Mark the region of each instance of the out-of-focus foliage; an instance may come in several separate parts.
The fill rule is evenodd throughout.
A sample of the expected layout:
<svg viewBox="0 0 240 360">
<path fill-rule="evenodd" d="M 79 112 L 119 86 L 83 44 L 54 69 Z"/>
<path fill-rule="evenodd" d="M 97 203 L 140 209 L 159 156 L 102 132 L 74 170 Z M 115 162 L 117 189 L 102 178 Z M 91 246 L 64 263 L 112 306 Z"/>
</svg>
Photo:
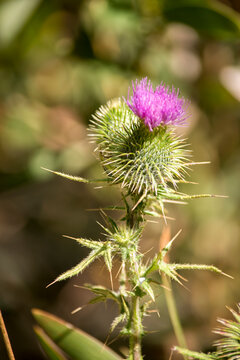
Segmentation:
<svg viewBox="0 0 240 360">
<path fill-rule="evenodd" d="M 40 166 L 89 178 L 103 177 L 92 153 L 94 147 L 88 143 L 86 128 L 91 114 L 101 104 L 114 97 L 126 96 L 131 80 L 147 76 L 156 84 L 163 82 L 180 88 L 182 94 L 189 99 L 189 126 L 181 129 L 181 133 L 188 137 L 192 146 L 194 161 L 211 161 L 210 165 L 196 166 L 189 179 L 200 185 L 182 185 L 182 192 L 225 194 L 228 199 L 204 199 L 191 201 L 188 206 L 169 206 L 168 216 L 177 219 L 169 222 L 174 234 L 182 227 L 182 233 L 171 254 L 173 261 L 213 264 L 236 278 L 231 280 L 204 273 L 189 275 L 188 291 L 178 286 L 174 288 L 180 313 L 190 348 L 206 351 L 212 342 L 211 328 L 215 326 L 216 315 L 224 316 L 224 304 L 233 305 L 239 300 L 239 258 L 240 248 L 239 233 L 240 121 L 240 61 L 239 6 L 238 1 L 224 1 L 170 0 L 166 1 L 156 0 L 2 0 L 0 4 L 0 224 L 1 231 L 0 242 L 0 307 L 5 313 L 6 322 L 17 359 L 43 359 L 31 328 L 30 307 L 41 307 L 57 314 L 104 341 L 116 309 L 108 305 L 107 310 L 99 305 L 90 305 L 74 315 L 69 314 L 74 309 L 90 301 L 88 292 L 72 285 L 88 282 L 109 285 L 110 279 L 101 262 L 74 281 L 45 289 L 46 285 L 86 254 L 61 235 L 98 239 L 101 231 L 94 221 L 100 218 L 98 212 L 85 210 L 113 205 L 120 201 L 118 190 L 94 189 L 92 185 L 68 182 L 42 170 Z M 160 331 L 146 337 L 143 349 L 148 359 L 169 358 L 169 350 L 175 342 L 161 291 L 156 302 L 161 314 L 160 319 L 153 316 L 146 324 L 147 329 Z M 152 250 L 146 254 L 146 259 L 156 251 L 163 223 L 149 225 L 141 245 L 144 251 Z M 113 346 L 124 352 L 124 344 L 115 342 Z"/>
<path fill-rule="evenodd" d="M 231 311 L 233 316 L 234 320 L 229 320 L 218 318 L 218 321 L 221 325 L 213 331 L 222 337 L 215 341 L 214 345 L 217 349 L 213 353 L 205 354 L 197 352 L 193 352 L 186 349 L 176 348 L 180 353 L 184 355 L 189 356 L 194 359 L 198 359 L 209 360 L 213 359 L 238 360 L 240 355 L 240 309 L 238 304 L 238 312 L 230 308 L 227 309 Z"/>
<path fill-rule="evenodd" d="M 61 354 L 61 349 L 70 359 L 81 360 L 119 360 L 123 359 L 105 345 L 89 335 L 70 324 L 48 313 L 42 311 L 38 309 L 33 309 L 33 315 L 40 327 L 35 328 L 36 333 L 41 342 L 48 345 L 44 349 L 49 359 L 64 360 L 65 358 L 51 356 L 54 349 L 56 354 Z"/>
</svg>

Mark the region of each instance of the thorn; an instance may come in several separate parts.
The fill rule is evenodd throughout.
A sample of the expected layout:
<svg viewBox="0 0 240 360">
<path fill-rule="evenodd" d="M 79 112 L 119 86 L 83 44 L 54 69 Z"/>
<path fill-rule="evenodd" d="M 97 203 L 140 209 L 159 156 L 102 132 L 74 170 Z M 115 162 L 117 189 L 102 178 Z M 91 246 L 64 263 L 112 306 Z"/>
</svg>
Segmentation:
<svg viewBox="0 0 240 360">
<path fill-rule="evenodd" d="M 112 292 L 114 290 L 113 287 L 113 283 L 112 272 L 110 271 L 109 270 L 110 280 Z"/>
<path fill-rule="evenodd" d="M 110 336 L 112 332 L 110 328 L 110 330 L 108 334 L 104 343 L 104 346 L 107 346 L 108 345 L 108 341 Z"/>
<path fill-rule="evenodd" d="M 144 256 L 152 250 L 155 248 L 153 247 L 152 247 L 149 249 L 144 253 L 143 254 Z"/>
<path fill-rule="evenodd" d="M 178 273 L 177 272 L 177 276 L 181 279 L 186 282 L 188 282 L 188 279 L 184 278 L 183 276 Z"/>
<path fill-rule="evenodd" d="M 115 277 L 116 278 L 117 278 L 121 270 L 122 270 L 123 264 L 121 264 L 119 268 Z"/>
<path fill-rule="evenodd" d="M 86 290 L 86 289 L 89 290 L 89 288 L 85 286 L 78 285 L 74 284 L 73 286 L 77 288 L 83 289 Z"/>
<path fill-rule="evenodd" d="M 189 184 L 197 185 L 200 183 L 196 182 L 190 181 L 181 180 L 183 181 L 179 180 L 178 183 L 182 183 Z"/>
<path fill-rule="evenodd" d="M 55 280 L 46 286 L 46 288 L 50 287 L 52 285 L 57 282 L 57 279 Z"/>
<path fill-rule="evenodd" d="M 163 252 L 163 257 L 165 258 L 165 262 L 168 262 L 168 257 L 166 257 L 167 254 L 176 238 L 177 238 L 182 231 L 182 229 L 180 229 L 177 233 L 170 241 L 166 242 L 166 240 L 168 240 L 170 236 L 170 230 L 168 226 L 166 229 L 167 233 L 167 237 L 165 240 L 163 237 L 163 241 L 162 242 L 162 238 L 160 239 L 160 243 L 163 242 L 163 244 L 163 245 L 166 245 L 159 249 Z M 163 235 L 165 235 L 164 233 Z"/>
<path fill-rule="evenodd" d="M 100 211 L 100 208 L 88 208 L 90 209 L 86 209 L 86 211 Z"/>
<path fill-rule="evenodd" d="M 169 360 L 172 360 L 173 352 L 174 352 L 176 348 L 175 347 L 171 349 L 171 351 L 170 355 Z"/>
<path fill-rule="evenodd" d="M 157 313 L 157 314 L 160 319 L 160 315 L 158 310 L 156 309 L 151 309 L 153 310 L 148 310 L 148 313 Z"/>
<path fill-rule="evenodd" d="M 182 231 L 182 229 L 180 229 L 177 233 L 171 240 L 173 242 L 179 235 Z"/>
<path fill-rule="evenodd" d="M 42 169 L 49 172 L 54 173 L 56 173 L 52 170 L 48 169 L 44 167 L 39 167 Z"/>
<path fill-rule="evenodd" d="M 180 281 L 181 286 L 190 293 L 191 293 L 191 290 L 186 286 L 182 283 Z"/>
<path fill-rule="evenodd" d="M 188 203 L 187 202 L 178 200 L 164 199 L 165 200 L 161 200 L 165 203 L 171 203 L 183 205 L 187 205 Z"/>
<path fill-rule="evenodd" d="M 79 307 L 77 308 L 70 313 L 73 314 L 74 314 L 83 309 L 83 307 Z"/>
<path fill-rule="evenodd" d="M 213 197 L 222 198 L 229 198 L 229 196 L 225 195 L 212 195 Z"/>
<path fill-rule="evenodd" d="M 150 331 L 146 331 L 147 335 L 148 334 L 160 333 L 160 330 L 154 330 Z"/>
<path fill-rule="evenodd" d="M 168 291 L 172 291 L 171 288 L 168 287 L 164 285 L 160 285 L 162 288 Z"/>
<path fill-rule="evenodd" d="M 71 236 L 65 235 L 61 235 L 65 238 L 67 238 L 75 240 L 77 239 Z"/>
<path fill-rule="evenodd" d="M 208 161 L 204 161 L 200 162 L 194 162 L 183 164 L 187 166 L 192 165 L 198 165 L 209 164 L 212 162 Z"/>
<path fill-rule="evenodd" d="M 167 227 L 167 220 L 165 214 L 163 203 L 161 200 L 160 205 L 162 211 L 165 224 Z"/>
<path fill-rule="evenodd" d="M 121 335 L 118 335 L 108 343 L 108 347 L 110 345 L 117 340 L 120 336 Z M 106 346 L 106 343 L 103 345 Z M 109 339 L 110 334 L 108 337 Z M 107 338 L 107 340 L 108 340 L 108 339 Z"/>
<path fill-rule="evenodd" d="M 146 196 L 146 191 L 140 198 L 137 202 L 133 207 L 131 210 L 134 211 L 136 208 L 140 203 Z"/>
<path fill-rule="evenodd" d="M 228 274 L 221 271 L 221 274 L 231 279 L 234 279 L 234 277 Z"/>
<path fill-rule="evenodd" d="M 167 245 L 171 239 L 171 234 L 170 227 L 168 226 L 164 228 L 159 241 L 159 249 L 160 251 L 167 246 Z M 168 262 L 168 260 L 165 256 L 165 261 Z"/>
</svg>

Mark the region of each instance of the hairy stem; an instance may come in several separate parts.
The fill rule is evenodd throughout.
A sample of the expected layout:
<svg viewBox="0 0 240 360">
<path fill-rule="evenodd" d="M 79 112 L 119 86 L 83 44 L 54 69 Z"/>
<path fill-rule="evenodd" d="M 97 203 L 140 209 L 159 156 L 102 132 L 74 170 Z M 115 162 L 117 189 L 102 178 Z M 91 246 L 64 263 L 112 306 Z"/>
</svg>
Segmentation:
<svg viewBox="0 0 240 360">
<path fill-rule="evenodd" d="M 9 359 L 11 360 L 15 360 L 15 358 L 12 349 L 10 341 L 8 335 L 3 318 L 1 310 L 0 311 L 0 328 L 2 333 L 3 339 L 5 344 Z"/>
<path fill-rule="evenodd" d="M 129 360 L 143 360 L 142 354 L 141 347 L 141 339 L 143 334 L 142 317 L 142 313 L 140 305 L 140 297 L 136 290 L 138 284 L 134 280 L 139 273 L 140 259 L 138 255 L 138 247 L 139 238 L 136 239 L 135 246 L 131 248 L 129 255 L 128 268 L 127 275 L 129 284 L 131 284 L 131 311 L 129 327 L 130 332 L 129 341 Z M 126 223 L 130 228 L 139 227 L 141 219 L 140 212 L 140 207 L 136 208 L 136 205 L 139 199 L 134 199 L 135 206 L 132 209 L 128 208 L 126 219 Z"/>
<path fill-rule="evenodd" d="M 162 277 L 163 285 L 167 288 L 164 288 L 165 296 L 169 314 L 170 316 L 171 322 L 176 336 L 179 346 L 183 348 L 187 348 L 187 346 L 184 334 L 178 314 L 175 301 L 173 294 L 171 283 L 171 282 L 166 275 L 162 275 Z M 188 357 L 184 355 L 184 359 L 186 360 L 189 358 Z"/>
<path fill-rule="evenodd" d="M 132 298 L 132 307 L 131 328 L 131 332 L 129 344 L 130 349 L 130 353 L 129 360 L 142 360 L 141 347 L 142 327 L 142 319 L 140 305 L 140 299 L 137 295 Z"/>
</svg>

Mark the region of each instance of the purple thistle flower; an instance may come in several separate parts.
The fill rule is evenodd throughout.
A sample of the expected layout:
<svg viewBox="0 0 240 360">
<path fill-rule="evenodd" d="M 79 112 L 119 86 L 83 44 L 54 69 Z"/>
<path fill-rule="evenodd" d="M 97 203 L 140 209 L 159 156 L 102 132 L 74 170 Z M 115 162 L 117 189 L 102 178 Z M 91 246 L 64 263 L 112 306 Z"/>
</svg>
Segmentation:
<svg viewBox="0 0 240 360">
<path fill-rule="evenodd" d="M 171 91 L 169 87 L 165 87 L 162 83 L 154 90 L 150 81 L 145 77 L 139 83 L 137 79 L 134 85 L 132 81 L 132 88 L 133 94 L 130 98 L 128 91 L 128 97 L 125 101 L 134 114 L 141 118 L 151 131 L 156 127 L 160 125 L 183 125 L 188 116 L 186 115 L 185 98 L 179 98 L 179 90 L 175 90 L 173 86 Z"/>
</svg>

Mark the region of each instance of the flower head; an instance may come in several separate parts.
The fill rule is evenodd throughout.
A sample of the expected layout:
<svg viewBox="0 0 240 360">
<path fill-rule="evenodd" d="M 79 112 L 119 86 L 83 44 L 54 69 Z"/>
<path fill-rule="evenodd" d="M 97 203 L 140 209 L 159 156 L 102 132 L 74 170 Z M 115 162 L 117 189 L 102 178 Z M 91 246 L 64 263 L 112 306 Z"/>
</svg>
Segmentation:
<svg viewBox="0 0 240 360">
<path fill-rule="evenodd" d="M 127 188 L 133 194 L 148 194 L 152 193 L 157 194 L 160 188 L 167 193 L 171 192 L 172 185 L 176 188 L 177 181 L 184 180 L 188 166 L 189 151 L 185 149 L 186 144 L 181 138 L 176 136 L 173 131 L 165 126 L 157 126 L 151 131 L 129 107 L 126 102 L 121 99 L 114 99 L 103 106 L 93 115 L 90 127 L 91 131 L 91 135 L 98 145 L 99 156 L 102 165 L 111 182 L 117 184 L 121 184 L 122 188 Z M 146 107 L 149 103 L 147 90 L 144 99 Z M 151 91 L 151 85 L 148 83 L 148 90 Z"/>
<path fill-rule="evenodd" d="M 147 125 L 151 132 L 156 127 L 160 125 L 183 125 L 187 117 L 184 98 L 178 97 L 179 93 L 179 90 L 176 91 L 173 87 L 170 89 L 161 84 L 154 90 L 150 80 L 145 77 L 139 82 L 137 81 L 132 83 L 132 90 L 133 94 L 130 98 L 129 94 L 126 102 L 128 106 L 133 112 L 136 115 L 144 121 L 145 125 Z"/>
</svg>

